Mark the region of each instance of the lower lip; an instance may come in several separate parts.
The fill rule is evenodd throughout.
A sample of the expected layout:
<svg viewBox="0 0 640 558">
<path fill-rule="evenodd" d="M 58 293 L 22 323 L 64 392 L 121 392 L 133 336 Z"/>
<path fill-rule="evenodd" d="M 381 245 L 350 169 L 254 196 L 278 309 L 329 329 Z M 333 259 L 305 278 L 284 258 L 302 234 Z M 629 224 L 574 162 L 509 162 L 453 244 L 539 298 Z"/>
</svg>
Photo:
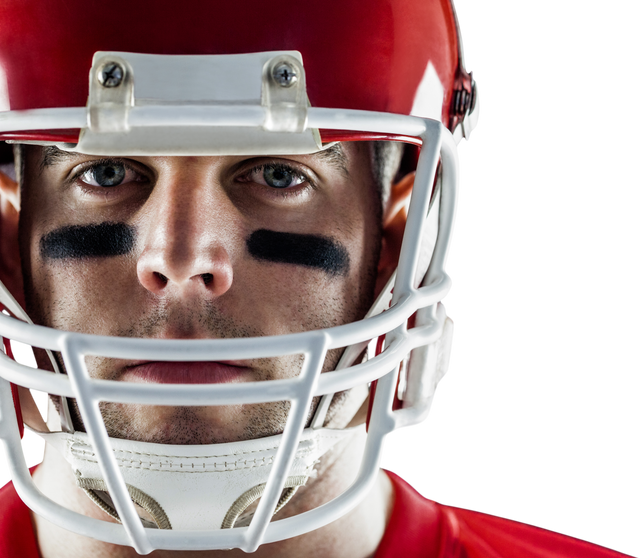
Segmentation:
<svg viewBox="0 0 640 558">
<path fill-rule="evenodd" d="M 127 368 L 122 380 L 141 383 L 176 384 L 195 384 L 228 383 L 242 381 L 247 375 L 249 368 L 225 364 L 217 362 L 151 362 Z"/>
</svg>

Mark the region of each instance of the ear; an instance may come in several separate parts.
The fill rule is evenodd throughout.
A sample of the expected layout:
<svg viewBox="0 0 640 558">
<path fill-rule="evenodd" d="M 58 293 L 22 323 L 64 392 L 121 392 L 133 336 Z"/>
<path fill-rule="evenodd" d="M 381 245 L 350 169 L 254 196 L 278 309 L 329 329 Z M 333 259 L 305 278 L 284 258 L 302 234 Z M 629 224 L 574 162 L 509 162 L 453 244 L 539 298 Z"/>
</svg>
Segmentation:
<svg viewBox="0 0 640 558">
<path fill-rule="evenodd" d="M 20 197 L 19 186 L 17 182 L 0 171 L 0 279 L 18 302 L 24 307 L 24 295 L 18 237 L 18 232 Z"/>
<path fill-rule="evenodd" d="M 383 230 L 382 243 L 376 285 L 376 296 L 380 293 L 397 267 L 406 223 L 408 202 L 414 183 L 415 171 L 403 177 L 400 181 L 392 185 L 390 195 L 383 212 Z"/>
</svg>

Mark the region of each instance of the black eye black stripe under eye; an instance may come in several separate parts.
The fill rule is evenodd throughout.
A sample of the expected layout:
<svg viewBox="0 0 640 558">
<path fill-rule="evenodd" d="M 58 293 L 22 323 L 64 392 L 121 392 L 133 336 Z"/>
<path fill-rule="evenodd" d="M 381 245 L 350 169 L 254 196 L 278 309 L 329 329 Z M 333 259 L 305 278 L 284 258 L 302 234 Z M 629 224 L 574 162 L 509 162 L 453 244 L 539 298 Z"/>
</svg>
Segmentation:
<svg viewBox="0 0 640 558">
<path fill-rule="evenodd" d="M 122 223 L 103 222 L 99 224 L 79 225 L 63 227 L 48 233 L 40 239 L 40 253 L 43 259 L 76 259 L 118 256 L 127 254 L 132 250 L 135 243 L 135 227 Z"/>
<path fill-rule="evenodd" d="M 348 253 L 344 246 L 331 238 L 317 235 L 282 232 L 261 229 L 252 233 L 247 240 L 247 247 L 250 254 L 256 259 L 279 263 L 299 265 L 320 269 L 333 276 L 348 274 L 350 262 Z"/>
<path fill-rule="evenodd" d="M 299 265 L 320 269 L 333 276 L 343 275 L 348 272 L 350 263 L 348 254 L 344 246 L 332 239 L 325 236 L 280 232 L 261 229 L 254 232 L 247 240 L 247 246 L 250 254 L 256 259 L 280 263 Z M 68 226 L 53 231 L 40 238 L 40 252 L 43 259 L 76 259 L 125 255 L 131 251 L 135 243 L 135 230 L 132 226 L 121 223 L 106 222 L 98 224 Z"/>
</svg>

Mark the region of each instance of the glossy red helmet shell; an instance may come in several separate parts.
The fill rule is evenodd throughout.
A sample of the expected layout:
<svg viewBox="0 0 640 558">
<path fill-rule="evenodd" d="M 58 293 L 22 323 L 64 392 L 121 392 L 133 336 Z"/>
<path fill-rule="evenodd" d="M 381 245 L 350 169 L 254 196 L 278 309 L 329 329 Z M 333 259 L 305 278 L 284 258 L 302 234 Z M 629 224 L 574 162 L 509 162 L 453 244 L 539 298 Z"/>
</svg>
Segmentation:
<svg viewBox="0 0 640 558">
<path fill-rule="evenodd" d="M 39 0 L 8 0 L 0 5 L 0 110 L 23 110 L 54 107 L 81 107 L 87 105 L 89 73 L 95 51 L 118 51 L 163 54 L 227 54 L 282 50 L 301 51 L 307 76 L 307 91 L 312 106 L 366 110 L 409 114 L 419 85 L 429 62 L 433 65 L 444 88 L 442 120 L 452 130 L 461 116 L 455 110 L 457 90 L 471 91 L 471 80 L 462 67 L 456 17 L 450 0 L 343 0 L 339 2 L 275 0 L 238 0 L 231 2 L 200 1 L 190 2 L 131 0 L 43 2 Z M 73 141 L 79 130 L 49 130 L 0 134 L 1 139 Z"/>
</svg>

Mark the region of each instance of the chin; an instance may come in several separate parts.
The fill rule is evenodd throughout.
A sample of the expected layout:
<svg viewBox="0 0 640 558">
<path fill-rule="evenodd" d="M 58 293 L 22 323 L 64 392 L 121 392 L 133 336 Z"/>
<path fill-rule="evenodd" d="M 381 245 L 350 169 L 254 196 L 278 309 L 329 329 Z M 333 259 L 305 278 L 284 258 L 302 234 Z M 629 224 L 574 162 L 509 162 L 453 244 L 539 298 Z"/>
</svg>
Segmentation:
<svg viewBox="0 0 640 558">
<path fill-rule="evenodd" d="M 240 440 L 244 431 L 240 425 L 244 422 L 223 407 L 160 407 L 119 405 L 115 404 L 103 406 L 102 413 L 109 436 L 113 438 L 160 444 L 191 445 L 233 442 Z"/>
</svg>

